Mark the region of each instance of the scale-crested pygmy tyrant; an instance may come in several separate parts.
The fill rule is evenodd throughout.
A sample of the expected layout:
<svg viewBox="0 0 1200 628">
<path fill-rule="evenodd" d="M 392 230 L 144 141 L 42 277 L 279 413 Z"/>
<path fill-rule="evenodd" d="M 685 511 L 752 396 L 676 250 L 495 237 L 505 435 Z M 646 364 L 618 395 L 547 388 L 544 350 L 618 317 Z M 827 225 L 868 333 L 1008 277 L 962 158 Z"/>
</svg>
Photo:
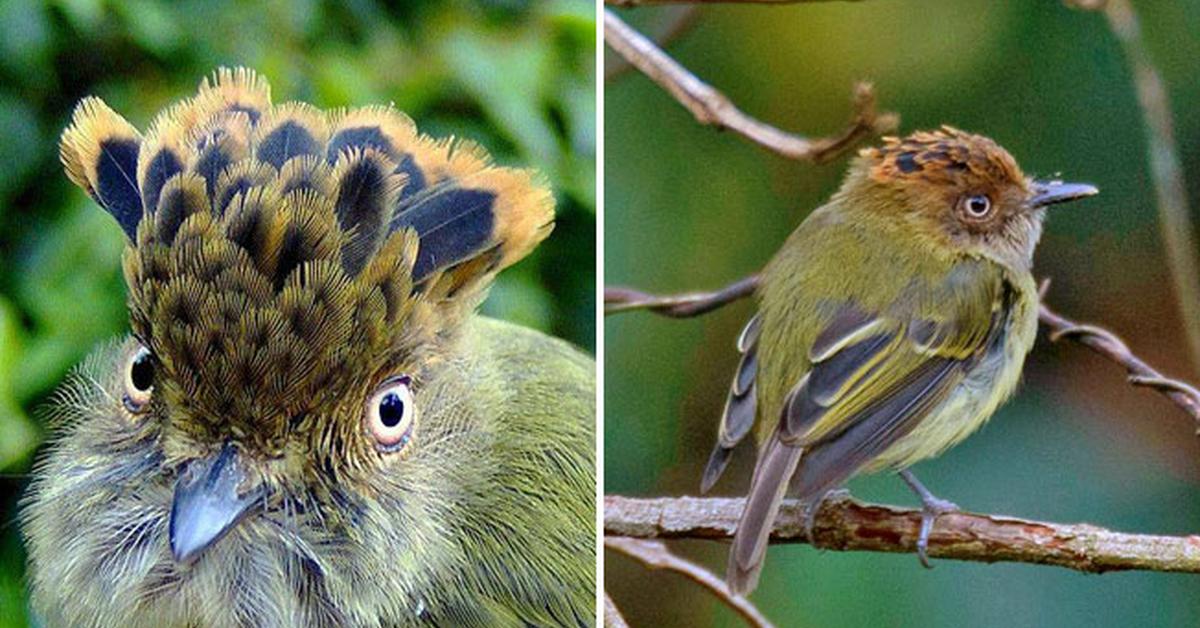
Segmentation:
<svg viewBox="0 0 1200 628">
<path fill-rule="evenodd" d="M 133 335 L 93 356 L 57 398 L 58 437 L 37 468 L 24 513 L 34 608 L 48 626 L 393 626 L 423 624 L 485 626 L 590 624 L 594 615 L 594 367 L 591 360 L 562 341 L 474 314 L 497 272 L 525 257 L 553 228 L 553 195 L 531 171 L 494 166 L 481 146 L 422 136 L 407 116 L 386 106 L 324 112 L 302 103 L 271 105 L 268 83 L 248 70 L 220 70 L 196 95 L 165 110 L 144 136 L 97 98 L 82 101 L 60 145 L 68 176 L 119 221 L 129 240 L 123 257 Z"/>
<path fill-rule="evenodd" d="M 988 138 L 946 127 L 901 139 L 887 138 L 883 147 L 861 151 L 839 191 L 795 230 L 762 273 L 758 311 L 743 330 L 737 346 L 742 355 L 701 488 L 707 492 L 722 473 L 735 446 L 753 429 L 760 448 L 749 494 L 732 546 L 727 575 L 732 590 L 745 594 L 756 586 L 773 523 L 784 495 L 790 493 L 808 505 L 810 521 L 822 497 L 858 473 L 896 469 L 922 499 L 924 516 L 917 548 L 923 564 L 929 531 L 937 515 L 955 507 L 927 492 L 906 468 L 956 444 L 983 424 L 1014 389 L 1036 334 L 1039 296 L 1030 270 L 1046 206 L 1097 194 L 1093 186 L 1029 179 L 1005 150 Z"/>
</svg>

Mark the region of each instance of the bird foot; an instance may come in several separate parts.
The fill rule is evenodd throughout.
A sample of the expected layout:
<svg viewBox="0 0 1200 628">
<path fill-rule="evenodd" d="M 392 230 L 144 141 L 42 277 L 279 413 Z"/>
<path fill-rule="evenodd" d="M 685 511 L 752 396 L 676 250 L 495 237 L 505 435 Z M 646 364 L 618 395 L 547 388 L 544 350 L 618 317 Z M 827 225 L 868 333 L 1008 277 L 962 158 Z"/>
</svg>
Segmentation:
<svg viewBox="0 0 1200 628">
<path fill-rule="evenodd" d="M 815 523 L 816 517 L 820 510 L 823 503 L 828 500 L 833 499 L 837 500 L 849 498 L 850 494 L 848 490 L 844 489 L 835 489 L 826 492 L 820 497 L 814 501 L 805 505 L 805 532 L 810 544 L 813 543 Z"/>
<path fill-rule="evenodd" d="M 900 476 L 915 494 L 920 498 L 922 503 L 921 520 L 921 525 L 916 545 L 916 552 L 919 560 L 924 567 L 930 569 L 934 566 L 930 562 L 927 554 L 929 537 L 936 519 L 942 515 L 960 510 L 958 506 L 953 502 L 936 497 L 908 470 L 898 472 Z"/>
</svg>

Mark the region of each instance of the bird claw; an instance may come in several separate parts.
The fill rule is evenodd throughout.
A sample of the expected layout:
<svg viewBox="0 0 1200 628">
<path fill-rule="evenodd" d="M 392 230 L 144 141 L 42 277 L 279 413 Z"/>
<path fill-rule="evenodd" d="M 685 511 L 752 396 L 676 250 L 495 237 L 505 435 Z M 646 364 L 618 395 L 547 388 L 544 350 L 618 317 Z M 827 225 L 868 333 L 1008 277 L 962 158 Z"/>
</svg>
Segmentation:
<svg viewBox="0 0 1200 628">
<path fill-rule="evenodd" d="M 816 517 L 825 501 L 832 499 L 843 499 L 851 497 L 849 491 L 845 489 L 835 489 L 826 492 L 817 499 L 811 503 L 805 504 L 805 521 L 804 525 L 806 537 L 811 545 L 813 542 Z"/>
<path fill-rule="evenodd" d="M 959 507 L 952 502 L 930 496 L 928 500 L 923 499 L 922 507 L 921 526 L 916 545 L 917 555 L 920 562 L 926 569 L 932 569 L 933 565 L 929 561 L 927 553 L 929 537 L 932 531 L 933 525 L 937 518 L 944 514 L 958 511 Z"/>
<path fill-rule="evenodd" d="M 908 470 L 899 471 L 900 476 L 914 493 L 920 498 L 922 503 L 921 520 L 921 525 L 916 545 L 916 553 L 921 564 L 928 569 L 933 569 L 927 554 L 929 537 L 932 531 L 933 525 L 937 518 L 944 514 L 958 511 L 959 507 L 955 503 L 936 497 Z"/>
</svg>

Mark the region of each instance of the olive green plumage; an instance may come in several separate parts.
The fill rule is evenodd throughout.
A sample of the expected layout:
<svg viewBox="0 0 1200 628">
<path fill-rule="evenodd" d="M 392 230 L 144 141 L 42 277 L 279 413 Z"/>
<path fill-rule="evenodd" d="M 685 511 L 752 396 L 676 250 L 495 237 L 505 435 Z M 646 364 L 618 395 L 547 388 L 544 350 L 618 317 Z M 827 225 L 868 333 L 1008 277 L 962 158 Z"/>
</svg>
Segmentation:
<svg viewBox="0 0 1200 628">
<path fill-rule="evenodd" d="M 399 625 L 589 625 L 594 619 L 594 364 L 565 342 L 474 314 L 495 274 L 525 256 L 553 227 L 553 198 L 532 172 L 494 166 L 477 145 L 423 137 L 405 115 L 384 106 L 326 113 L 299 102 L 272 106 L 266 81 L 242 69 L 220 71 L 197 95 L 164 111 L 144 137 L 97 99 L 83 101 L 61 144 L 66 173 L 119 221 L 130 239 L 124 259 L 133 337 L 97 352 L 60 391 L 54 409 L 56 436 L 37 469 L 24 512 L 34 610 L 52 626 Z"/>
<path fill-rule="evenodd" d="M 980 427 L 1016 387 L 1024 359 L 1036 337 L 1038 296 L 1030 269 L 1046 205 L 1096 193 L 1090 186 L 1028 180 L 1010 155 L 989 139 L 948 128 L 889 140 L 882 148 L 865 150 L 854 163 L 840 191 L 798 227 L 762 273 L 758 312 L 738 341 L 741 360 L 702 487 L 708 491 L 724 469 L 736 444 L 754 430 L 760 452 L 746 507 L 731 550 L 728 577 L 732 589 L 742 594 L 755 588 L 781 498 L 788 492 L 812 506 L 857 473 L 905 469 L 952 446 Z"/>
</svg>

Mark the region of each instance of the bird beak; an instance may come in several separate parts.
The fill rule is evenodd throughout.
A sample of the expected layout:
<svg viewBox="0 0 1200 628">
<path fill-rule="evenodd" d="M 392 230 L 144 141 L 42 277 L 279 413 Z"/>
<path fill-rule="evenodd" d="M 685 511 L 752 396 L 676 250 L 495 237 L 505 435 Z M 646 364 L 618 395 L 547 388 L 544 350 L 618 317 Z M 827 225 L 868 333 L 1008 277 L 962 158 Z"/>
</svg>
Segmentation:
<svg viewBox="0 0 1200 628">
<path fill-rule="evenodd" d="M 169 525 L 169 538 L 172 552 L 177 562 L 184 563 L 192 562 L 205 550 L 221 538 L 239 522 L 255 504 L 260 503 L 264 491 L 260 482 L 247 492 L 239 489 L 246 482 L 247 476 L 244 461 L 232 444 L 226 443 L 219 452 L 208 457 L 190 462 L 180 475 L 175 487 Z"/>
<path fill-rule="evenodd" d="M 1039 208 L 1054 204 L 1071 201 L 1092 196 L 1099 193 L 1098 188 L 1089 184 L 1073 183 L 1067 183 L 1060 181 L 1033 181 L 1034 194 L 1028 203 L 1031 208 Z"/>
</svg>

